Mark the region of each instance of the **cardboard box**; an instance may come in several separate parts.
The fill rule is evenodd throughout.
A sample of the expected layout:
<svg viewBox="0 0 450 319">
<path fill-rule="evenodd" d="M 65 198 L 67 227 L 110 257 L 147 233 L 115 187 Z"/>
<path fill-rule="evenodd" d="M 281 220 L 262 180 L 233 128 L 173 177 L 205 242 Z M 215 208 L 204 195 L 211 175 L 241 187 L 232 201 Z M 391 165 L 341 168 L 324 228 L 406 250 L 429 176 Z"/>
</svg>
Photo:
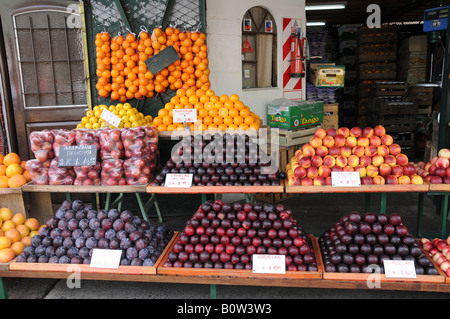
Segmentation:
<svg viewBox="0 0 450 319">
<path fill-rule="evenodd" d="M 427 71 L 426 73 L 426 68 L 411 68 L 407 70 L 400 70 L 398 76 L 399 76 L 399 80 L 402 81 L 406 82 L 409 84 L 413 84 L 426 81 Z"/>
<path fill-rule="evenodd" d="M 428 41 L 427 39 L 427 35 L 422 35 L 418 36 L 412 36 L 402 41 L 400 45 L 399 50 L 400 53 L 421 52 L 426 52 L 427 50 Z"/>
<path fill-rule="evenodd" d="M 306 127 L 314 125 L 318 125 L 323 122 L 324 108 L 324 102 L 306 101 L 294 101 L 286 99 L 278 99 L 267 105 L 267 124 L 271 127 L 279 128 L 288 130 Z"/>
<path fill-rule="evenodd" d="M 344 87 L 345 77 L 345 65 L 337 65 L 325 63 L 311 63 L 310 68 L 309 77 L 309 81 L 317 87 L 322 88 L 340 88 Z"/>
<path fill-rule="evenodd" d="M 420 68 L 426 68 L 427 62 L 427 52 L 423 51 L 425 52 L 413 52 L 400 54 L 398 62 L 401 69 Z"/>
</svg>

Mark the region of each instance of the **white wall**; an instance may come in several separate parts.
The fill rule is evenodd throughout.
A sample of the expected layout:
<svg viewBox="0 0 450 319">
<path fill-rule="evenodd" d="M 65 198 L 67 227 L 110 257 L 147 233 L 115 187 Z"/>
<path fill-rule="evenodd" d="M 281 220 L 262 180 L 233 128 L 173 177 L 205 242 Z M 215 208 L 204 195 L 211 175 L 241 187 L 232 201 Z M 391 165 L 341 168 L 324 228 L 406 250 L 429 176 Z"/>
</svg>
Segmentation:
<svg viewBox="0 0 450 319">
<path fill-rule="evenodd" d="M 282 36 L 283 18 L 301 19 L 305 24 L 305 0 L 225 0 L 206 0 L 207 31 L 208 55 L 209 60 L 211 88 L 219 95 L 224 94 L 238 94 L 243 102 L 253 111 L 260 116 L 264 123 L 266 123 L 266 104 L 278 98 L 283 98 L 283 83 Z M 278 88 L 273 88 L 242 90 L 242 69 L 241 50 L 242 20 L 245 13 L 254 6 L 259 6 L 267 8 L 274 18 L 277 26 L 278 42 Z M 305 30 L 304 24 L 301 29 Z"/>
</svg>

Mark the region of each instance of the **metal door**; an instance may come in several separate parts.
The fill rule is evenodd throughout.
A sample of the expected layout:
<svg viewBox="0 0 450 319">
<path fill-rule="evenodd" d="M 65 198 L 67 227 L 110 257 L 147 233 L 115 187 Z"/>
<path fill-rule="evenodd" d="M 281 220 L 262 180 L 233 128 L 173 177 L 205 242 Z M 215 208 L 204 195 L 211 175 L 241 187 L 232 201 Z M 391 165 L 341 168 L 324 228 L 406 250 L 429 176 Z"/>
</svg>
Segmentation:
<svg viewBox="0 0 450 319">
<path fill-rule="evenodd" d="M 3 31 L 11 92 L 11 106 L 8 111 L 13 112 L 14 123 L 19 155 L 25 159 L 33 158 L 29 145 L 29 134 L 33 131 L 47 129 L 62 128 L 73 129 L 83 116 L 88 108 L 88 101 L 86 67 L 85 50 L 81 25 L 73 21 L 81 21 L 79 12 L 73 10 L 79 6 L 77 1 L 38 1 L 2 1 L 1 20 Z"/>
</svg>

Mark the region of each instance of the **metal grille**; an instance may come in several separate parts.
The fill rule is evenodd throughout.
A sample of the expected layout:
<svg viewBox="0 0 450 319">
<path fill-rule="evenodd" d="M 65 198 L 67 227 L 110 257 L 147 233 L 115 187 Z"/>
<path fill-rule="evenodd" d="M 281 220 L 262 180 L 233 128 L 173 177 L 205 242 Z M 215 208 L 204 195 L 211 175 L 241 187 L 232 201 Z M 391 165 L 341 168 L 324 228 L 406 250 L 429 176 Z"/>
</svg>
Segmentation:
<svg viewBox="0 0 450 319">
<path fill-rule="evenodd" d="M 24 13 L 14 17 L 14 27 L 16 35 L 22 83 L 22 93 L 24 97 L 24 107 L 29 108 L 35 107 L 87 105 L 87 95 L 82 36 L 80 29 L 67 27 L 66 21 L 68 14 L 64 12 L 51 11 Z"/>
<path fill-rule="evenodd" d="M 164 24 L 175 26 L 181 30 L 195 31 L 199 30 L 204 32 L 205 26 L 200 23 L 202 14 L 201 13 L 204 0 L 131 0 L 127 1 L 113 0 L 91 0 L 86 3 L 86 19 L 87 23 L 90 69 L 90 74 L 95 75 L 95 70 L 96 66 L 95 59 L 95 35 L 100 32 L 107 32 L 112 36 L 121 35 L 125 35 L 132 31 L 137 35 L 143 30 L 150 32 L 157 27 L 164 27 Z M 138 109 L 146 115 L 156 116 L 158 111 L 176 94 L 168 89 L 165 93 L 159 94 L 153 98 L 149 98 L 142 100 L 128 100 L 127 102 Z M 106 104 L 117 104 L 117 101 L 113 101 L 99 97 L 95 85 L 97 78 L 91 80 L 93 105 Z"/>
</svg>

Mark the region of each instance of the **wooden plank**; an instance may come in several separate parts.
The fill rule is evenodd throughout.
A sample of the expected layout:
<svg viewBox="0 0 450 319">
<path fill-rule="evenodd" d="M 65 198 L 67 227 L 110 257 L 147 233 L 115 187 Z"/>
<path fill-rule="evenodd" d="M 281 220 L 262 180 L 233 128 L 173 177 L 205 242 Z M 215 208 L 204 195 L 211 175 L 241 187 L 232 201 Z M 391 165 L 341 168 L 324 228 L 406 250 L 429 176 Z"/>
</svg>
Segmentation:
<svg viewBox="0 0 450 319">
<path fill-rule="evenodd" d="M 100 186 L 86 186 L 64 185 L 34 185 L 30 183 L 26 183 L 22 188 L 23 192 L 34 192 L 67 193 L 145 193 L 148 185 L 134 185 L 112 186 L 98 185 Z"/>
<path fill-rule="evenodd" d="M 161 186 L 153 186 L 152 184 L 148 185 L 147 189 L 147 193 L 162 194 L 237 194 L 246 193 L 250 194 L 263 193 L 284 193 L 284 186 L 282 182 L 278 185 L 272 186 L 193 186 L 189 188 L 176 188 Z"/>
<path fill-rule="evenodd" d="M 322 186 L 290 186 L 286 184 L 286 193 L 300 193 L 298 194 L 306 193 L 371 193 L 413 193 L 415 192 L 420 193 L 424 193 L 429 191 L 430 185 L 426 183 L 419 185 L 408 184 L 406 185 L 363 185 L 360 187 L 344 187 Z"/>
<path fill-rule="evenodd" d="M 429 191 L 432 192 L 440 192 L 445 193 L 450 192 L 450 184 L 429 184 Z"/>
</svg>

